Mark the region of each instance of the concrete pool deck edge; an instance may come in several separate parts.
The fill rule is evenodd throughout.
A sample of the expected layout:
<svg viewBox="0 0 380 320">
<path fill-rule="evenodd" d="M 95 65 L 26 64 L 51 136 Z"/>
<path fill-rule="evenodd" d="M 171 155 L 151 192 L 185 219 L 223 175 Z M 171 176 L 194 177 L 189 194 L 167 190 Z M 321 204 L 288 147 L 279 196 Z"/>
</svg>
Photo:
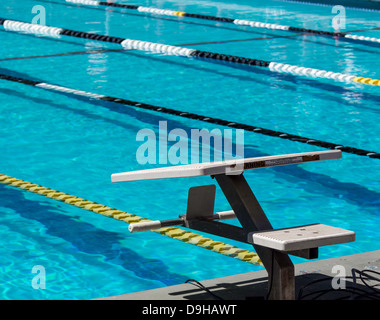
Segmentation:
<svg viewBox="0 0 380 320">
<path fill-rule="evenodd" d="M 301 288 L 303 295 L 321 290 L 330 290 L 330 292 L 319 297 L 320 300 L 335 300 L 347 296 L 347 293 L 337 290 L 331 290 L 331 279 L 324 281 L 321 280 L 328 277 L 343 276 L 342 270 L 345 272 L 347 288 L 352 288 L 351 271 L 353 268 L 359 270 L 372 270 L 380 272 L 380 250 L 328 259 L 306 262 L 295 265 L 296 297 Z M 200 281 L 202 285 L 224 300 L 239 300 L 258 299 L 266 296 L 268 279 L 266 270 L 261 270 L 219 278 Z M 96 300 L 189 300 L 216 300 L 211 294 L 191 283 L 185 283 L 172 286 L 137 292 L 95 299 Z M 362 289 L 367 289 L 359 279 L 357 282 L 357 288 Z M 338 266 L 339 273 L 333 270 L 333 266 Z M 310 295 L 304 299 L 311 299 L 317 295 Z M 312 284 L 316 280 L 320 282 Z"/>
</svg>

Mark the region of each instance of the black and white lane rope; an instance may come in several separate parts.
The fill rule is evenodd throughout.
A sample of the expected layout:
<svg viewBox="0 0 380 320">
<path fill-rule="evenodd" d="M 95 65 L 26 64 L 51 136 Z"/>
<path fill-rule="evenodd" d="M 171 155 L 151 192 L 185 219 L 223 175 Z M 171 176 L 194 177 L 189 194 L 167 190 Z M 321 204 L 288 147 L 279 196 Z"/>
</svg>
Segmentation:
<svg viewBox="0 0 380 320">
<path fill-rule="evenodd" d="M 75 37 L 118 44 L 125 48 L 156 53 L 179 56 L 189 58 L 197 58 L 221 61 L 225 63 L 231 63 L 251 66 L 262 67 L 266 68 L 273 72 L 284 73 L 312 78 L 321 78 L 335 80 L 348 83 L 361 83 L 367 85 L 380 86 L 380 80 L 354 75 L 345 74 L 341 73 L 287 64 L 229 55 L 204 51 L 177 46 L 123 38 L 96 34 L 55 27 L 28 23 L 0 18 L 0 23 L 6 31 L 22 32 L 42 36 L 47 36 L 57 38 L 61 36 L 66 36 Z"/>
<path fill-rule="evenodd" d="M 309 29 L 277 24 L 259 22 L 250 20 L 219 17 L 214 16 L 197 14 L 171 10 L 140 6 L 114 3 L 109 3 L 105 1 L 85 0 L 64 0 L 67 2 L 82 5 L 116 7 L 126 9 L 136 10 L 143 13 L 172 16 L 187 17 L 235 24 L 236 25 L 248 26 L 256 28 L 260 28 L 296 32 L 301 32 L 324 36 L 329 36 L 361 41 L 362 42 L 367 42 L 378 43 L 380 46 L 380 38 L 363 36 L 341 32 L 333 32 Z"/>
<path fill-rule="evenodd" d="M 267 129 L 261 127 L 235 122 L 225 120 L 182 111 L 133 101 L 94 93 L 79 90 L 43 82 L 15 77 L 3 74 L 0 74 L 0 79 L 24 84 L 47 90 L 53 91 L 58 93 L 69 94 L 102 101 L 106 101 L 137 108 L 149 110 L 181 117 L 205 122 L 237 129 L 242 129 L 247 131 L 288 140 L 307 144 L 333 150 L 337 149 L 343 152 L 371 158 L 380 159 L 380 153 L 338 144 L 286 133 L 284 132 Z"/>
</svg>

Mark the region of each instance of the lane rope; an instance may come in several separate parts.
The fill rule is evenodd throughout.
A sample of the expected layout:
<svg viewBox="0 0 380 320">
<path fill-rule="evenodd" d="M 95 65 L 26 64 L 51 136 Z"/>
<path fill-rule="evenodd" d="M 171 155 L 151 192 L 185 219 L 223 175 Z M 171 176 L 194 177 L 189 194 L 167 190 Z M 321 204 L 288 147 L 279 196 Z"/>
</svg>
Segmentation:
<svg viewBox="0 0 380 320">
<path fill-rule="evenodd" d="M 129 224 L 150 221 L 149 219 L 94 202 L 62 192 L 39 185 L 3 174 L 0 174 L 0 183 L 38 194 L 42 196 L 68 204 L 89 211 L 111 218 L 125 222 Z M 213 251 L 251 264 L 263 266 L 261 261 L 257 254 L 244 249 L 239 248 L 235 246 L 226 244 L 220 241 L 215 241 L 211 239 L 195 233 L 175 227 L 167 227 L 151 231 L 174 239 Z"/>
<path fill-rule="evenodd" d="M 70 94 L 98 100 L 111 102 L 123 105 L 177 116 L 194 120 L 197 120 L 218 125 L 225 126 L 237 129 L 241 129 L 256 133 L 288 140 L 312 145 L 333 150 L 339 149 L 343 152 L 372 158 L 380 159 L 380 153 L 352 147 L 300 136 L 264 128 L 256 126 L 239 123 L 192 113 L 177 110 L 163 107 L 156 106 L 139 102 L 103 95 L 93 93 L 50 84 L 11 76 L 3 74 L 0 74 L 0 79 L 24 84 L 59 93 Z"/>
<path fill-rule="evenodd" d="M 183 17 L 188 17 L 207 20 L 210 20 L 227 23 L 231 23 L 237 25 L 248 26 L 256 28 L 260 28 L 296 32 L 303 32 L 323 36 L 330 36 L 350 39 L 362 42 L 369 42 L 380 43 L 380 38 L 363 36 L 351 34 L 347 34 L 343 32 L 333 32 L 309 29 L 277 24 L 260 22 L 256 21 L 241 19 L 237 19 L 218 17 L 213 16 L 189 13 L 151 7 L 113 3 L 109 3 L 104 1 L 84 0 L 64 0 L 67 2 L 82 5 L 116 7 L 126 9 L 136 10 L 140 12 L 159 15 L 163 15 Z"/>
<path fill-rule="evenodd" d="M 25 32 L 31 34 L 49 36 L 56 38 L 62 35 L 118 44 L 125 48 L 164 54 L 180 56 L 188 58 L 194 58 L 218 60 L 227 63 L 235 63 L 245 65 L 268 68 L 271 72 L 283 73 L 314 78 L 318 78 L 331 79 L 348 83 L 358 83 L 375 86 L 380 86 L 380 80 L 360 76 L 352 75 L 293 65 L 248 58 L 192 49 L 176 46 L 137 40 L 127 39 L 84 32 L 54 27 L 33 24 L 0 18 L 0 23 L 6 31 Z"/>
</svg>

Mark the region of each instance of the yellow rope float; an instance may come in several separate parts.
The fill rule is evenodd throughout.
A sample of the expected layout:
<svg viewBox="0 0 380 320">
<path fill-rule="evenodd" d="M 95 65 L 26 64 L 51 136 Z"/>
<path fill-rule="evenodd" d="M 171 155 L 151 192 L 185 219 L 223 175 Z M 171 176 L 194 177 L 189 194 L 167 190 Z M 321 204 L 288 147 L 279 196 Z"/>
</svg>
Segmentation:
<svg viewBox="0 0 380 320">
<path fill-rule="evenodd" d="M 355 82 L 366 84 L 375 85 L 380 86 L 380 80 L 376 79 L 367 78 L 363 77 L 357 77 L 352 80 Z"/>
<path fill-rule="evenodd" d="M 8 185 L 25 190 L 62 202 L 118 220 L 123 221 L 129 224 L 146 221 L 150 221 L 149 219 L 116 209 L 94 202 L 48 188 L 3 174 L 0 174 L 0 183 Z M 210 250 L 233 258 L 253 264 L 263 266 L 262 262 L 256 253 L 217 241 L 211 239 L 195 233 L 175 227 L 167 227 L 153 231 L 159 234 Z"/>
<path fill-rule="evenodd" d="M 174 13 L 173 11 L 173 15 L 177 16 L 181 16 L 181 17 L 185 16 L 186 13 L 184 12 L 179 11 L 175 11 Z"/>
</svg>

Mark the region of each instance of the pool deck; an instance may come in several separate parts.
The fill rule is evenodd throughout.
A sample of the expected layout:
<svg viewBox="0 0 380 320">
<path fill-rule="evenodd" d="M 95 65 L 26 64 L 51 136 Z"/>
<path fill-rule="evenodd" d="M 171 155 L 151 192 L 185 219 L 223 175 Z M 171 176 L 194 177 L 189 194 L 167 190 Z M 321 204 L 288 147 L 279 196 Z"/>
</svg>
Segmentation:
<svg viewBox="0 0 380 320">
<path fill-rule="evenodd" d="M 303 288 L 303 295 L 321 290 L 326 290 L 331 289 L 331 280 L 327 281 L 322 281 L 304 288 L 307 285 L 316 280 L 339 275 L 331 271 L 333 267 L 338 265 L 344 267 L 346 272 L 346 277 L 352 277 L 351 270 L 354 268 L 360 270 L 372 270 L 380 272 L 380 250 L 374 251 L 329 259 L 306 262 L 295 265 L 296 285 L 296 296 L 301 288 Z M 224 300 L 238 300 L 259 299 L 265 297 L 267 290 L 267 273 L 264 269 L 259 271 L 251 272 L 213 279 L 201 281 L 202 285 L 206 287 L 212 292 Z M 186 283 L 177 285 L 144 291 L 101 298 L 96 300 L 205 300 L 214 300 L 215 298 L 204 290 L 197 287 L 191 283 Z M 334 300 L 349 296 L 347 292 L 332 290 L 330 292 L 320 297 L 319 300 Z M 366 288 L 362 282 L 358 279 L 357 284 L 357 288 L 365 290 Z M 352 288 L 352 279 L 347 279 L 346 288 Z M 306 300 L 316 297 L 312 295 L 304 298 Z"/>
</svg>

